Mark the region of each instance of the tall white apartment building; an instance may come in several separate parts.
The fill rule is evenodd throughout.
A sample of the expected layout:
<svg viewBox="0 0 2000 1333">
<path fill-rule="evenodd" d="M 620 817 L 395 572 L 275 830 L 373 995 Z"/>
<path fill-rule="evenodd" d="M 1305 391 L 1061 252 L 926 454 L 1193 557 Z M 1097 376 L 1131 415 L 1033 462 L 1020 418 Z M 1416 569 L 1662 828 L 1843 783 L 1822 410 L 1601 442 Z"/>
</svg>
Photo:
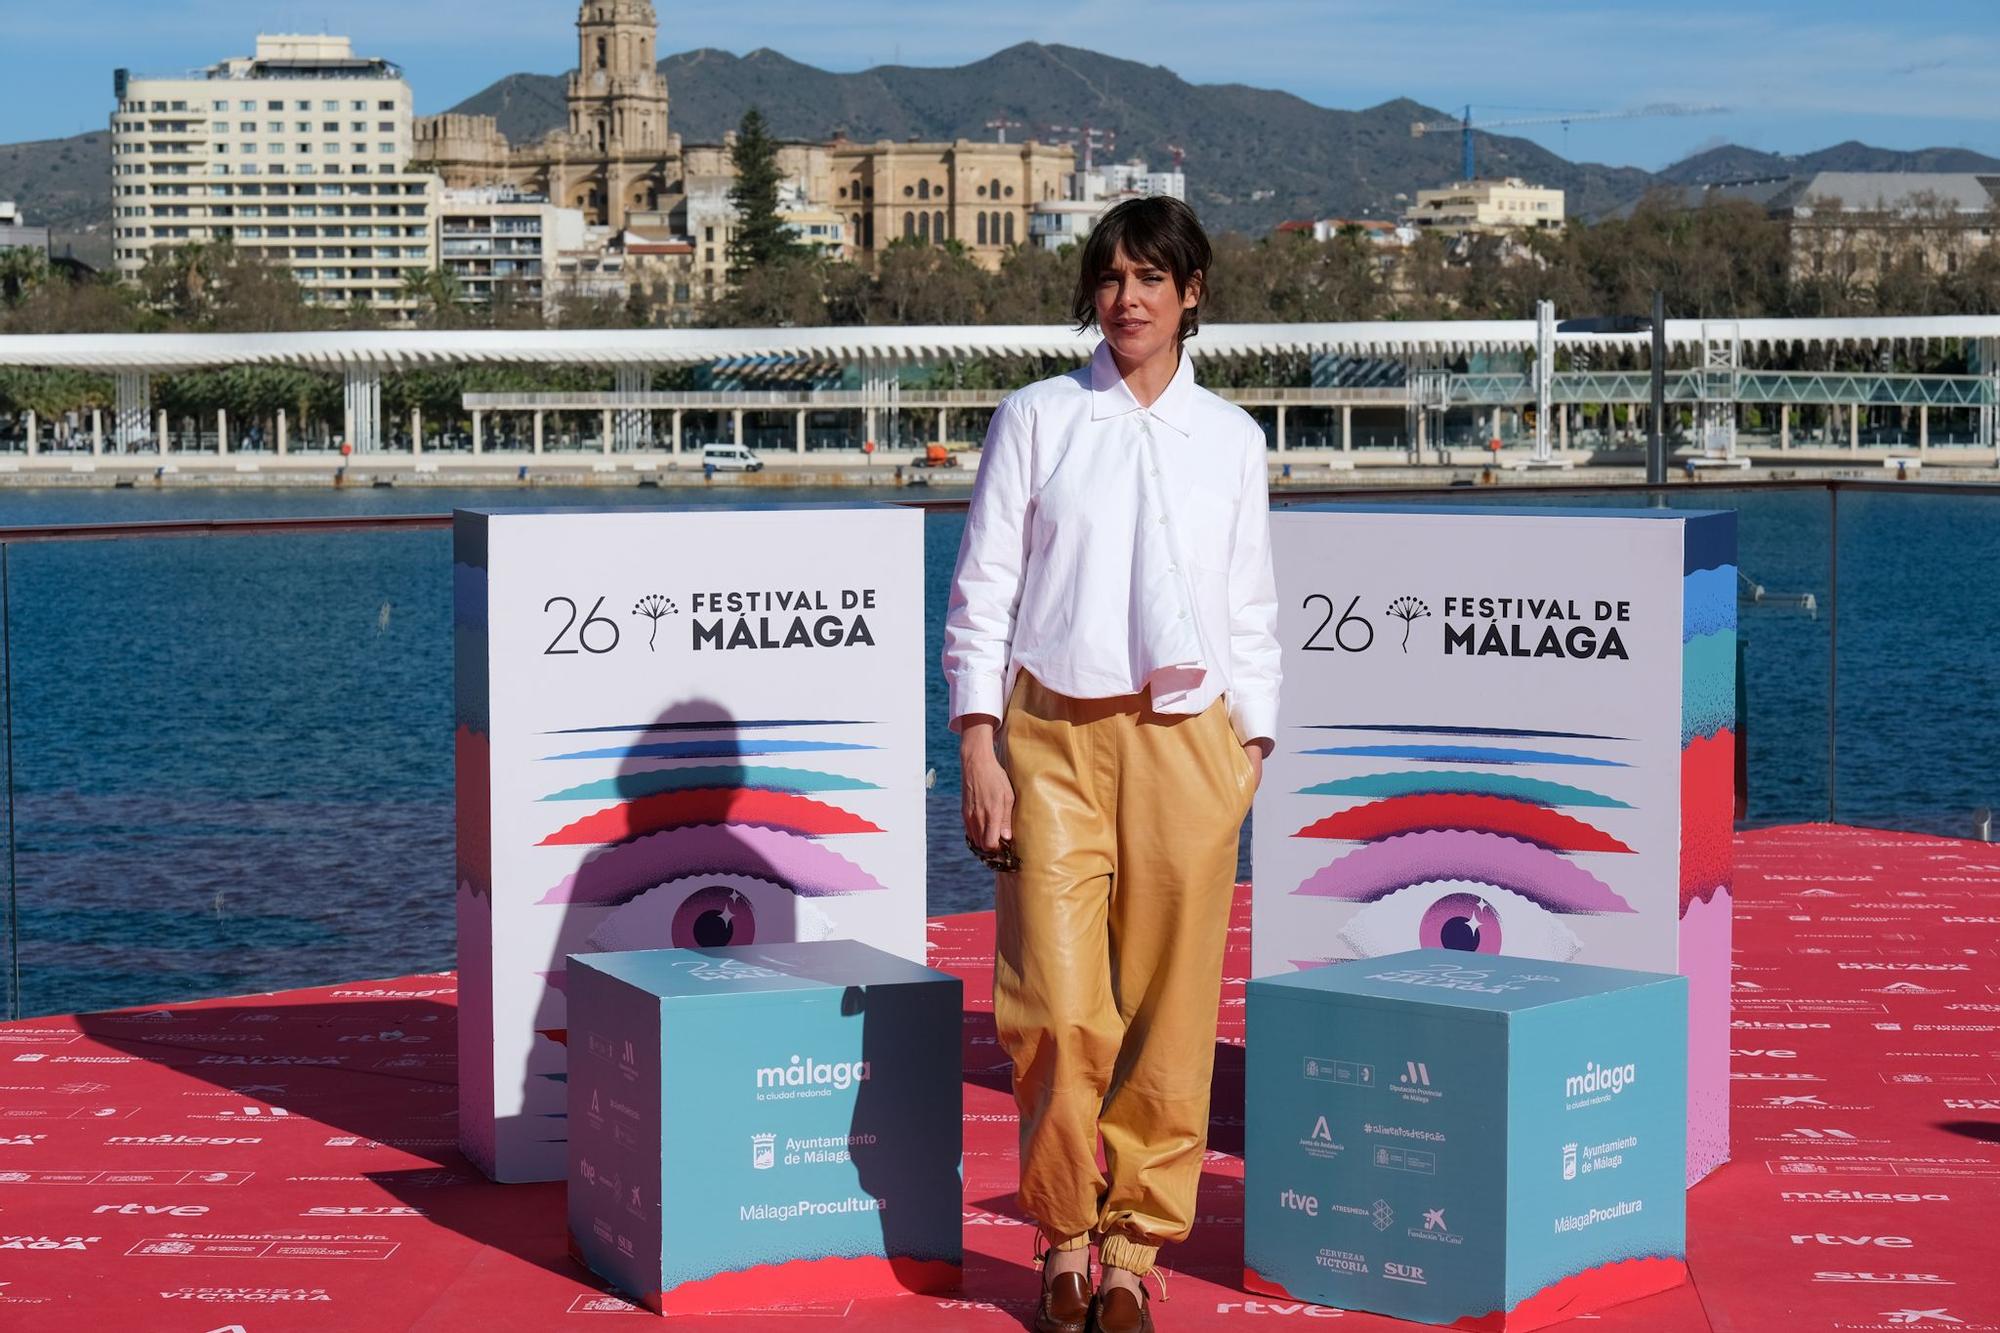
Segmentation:
<svg viewBox="0 0 2000 1333">
<path fill-rule="evenodd" d="M 1186 178 L 1178 163 L 1169 171 L 1152 171 L 1146 162 L 1136 159 L 1127 162 L 1096 164 L 1064 175 L 1062 198 L 1034 202 L 1029 221 L 1030 242 L 1051 252 L 1083 242 L 1099 217 L 1114 205 L 1129 199 L 1162 196 L 1185 200 Z"/>
<path fill-rule="evenodd" d="M 289 266 L 311 302 L 401 308 L 404 275 L 436 266 L 436 176 L 411 171 L 412 94 L 398 67 L 383 59 L 356 57 L 346 36 L 259 34 L 252 57 L 237 57 L 176 77 L 115 75 L 116 110 L 111 119 L 115 266 L 122 279 L 135 280 L 155 247 L 227 240 Z"/>
<path fill-rule="evenodd" d="M 557 254 L 584 246 L 586 225 L 582 210 L 555 207 L 546 198 L 503 187 L 442 191 L 438 205 L 441 268 L 454 276 L 463 299 L 476 304 L 490 304 L 499 290 L 507 288 L 515 299 L 553 313 Z"/>
</svg>

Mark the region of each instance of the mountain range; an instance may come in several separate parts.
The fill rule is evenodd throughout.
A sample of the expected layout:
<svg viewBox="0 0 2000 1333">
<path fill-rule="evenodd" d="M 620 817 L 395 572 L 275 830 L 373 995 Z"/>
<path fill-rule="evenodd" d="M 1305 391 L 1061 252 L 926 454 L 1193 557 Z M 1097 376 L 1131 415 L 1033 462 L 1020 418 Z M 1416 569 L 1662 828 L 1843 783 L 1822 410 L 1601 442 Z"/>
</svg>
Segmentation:
<svg viewBox="0 0 2000 1333">
<path fill-rule="evenodd" d="M 1211 227 L 1262 233 L 1284 218 L 1317 216 L 1392 217 L 1419 190 L 1455 179 L 1459 172 L 1459 137 L 1449 132 L 1412 137 L 1411 122 L 1443 118 L 1436 109 L 1403 98 L 1355 111 L 1322 107 L 1288 93 L 1238 84 L 1192 84 L 1169 70 L 1069 46 L 1022 43 L 958 68 L 883 66 L 846 74 L 821 70 L 765 48 L 741 56 L 709 48 L 677 53 L 658 61 L 669 85 L 669 126 L 689 142 L 717 142 L 754 105 L 779 137 L 823 141 L 839 131 L 858 141 L 993 139 L 989 121 L 1015 122 L 1008 137 L 1074 138 L 1054 126 L 1093 126 L 1117 135 L 1108 158 L 1142 157 L 1161 168 L 1183 152 L 1191 202 Z M 2000 171 L 2000 160 L 1963 149 L 1887 150 L 1851 142 L 1800 156 L 1781 156 L 1732 145 L 1701 152 L 1660 172 L 1570 161 L 1526 139 L 1480 133 L 1476 150 L 1482 176 L 1516 176 L 1566 190 L 1569 214 L 1589 218 L 1614 210 L 1656 187 L 1826 170 Z M 109 255 L 109 135 L 100 133 L 0 147 L 0 198 L 15 198 L 31 220 L 50 223 L 83 259 Z M 494 116 L 510 141 L 523 144 L 565 123 L 564 75 L 509 74 L 448 110 Z"/>
</svg>

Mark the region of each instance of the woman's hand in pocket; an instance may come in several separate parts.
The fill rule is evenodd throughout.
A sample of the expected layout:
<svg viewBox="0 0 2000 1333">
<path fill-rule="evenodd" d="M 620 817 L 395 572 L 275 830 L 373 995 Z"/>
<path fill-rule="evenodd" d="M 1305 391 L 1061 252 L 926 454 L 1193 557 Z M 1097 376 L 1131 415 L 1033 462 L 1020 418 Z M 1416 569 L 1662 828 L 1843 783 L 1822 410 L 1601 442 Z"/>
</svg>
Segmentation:
<svg viewBox="0 0 2000 1333">
<path fill-rule="evenodd" d="M 1264 741 L 1254 741 L 1243 745 L 1244 753 L 1250 764 L 1252 773 L 1251 790 L 1253 794 L 1260 788 L 1265 760 L 1264 751 Z"/>
</svg>

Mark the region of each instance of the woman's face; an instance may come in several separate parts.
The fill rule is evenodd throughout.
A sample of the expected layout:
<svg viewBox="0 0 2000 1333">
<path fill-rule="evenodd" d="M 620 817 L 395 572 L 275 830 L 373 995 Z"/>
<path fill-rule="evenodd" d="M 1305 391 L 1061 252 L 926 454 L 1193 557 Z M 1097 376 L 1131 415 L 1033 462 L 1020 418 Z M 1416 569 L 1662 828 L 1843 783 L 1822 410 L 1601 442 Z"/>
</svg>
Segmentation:
<svg viewBox="0 0 2000 1333">
<path fill-rule="evenodd" d="M 1098 325 L 1119 361 L 1129 367 L 1166 353 L 1174 346 L 1183 310 L 1193 308 L 1198 302 L 1200 274 L 1194 275 L 1185 292 L 1177 291 L 1172 274 L 1146 260 L 1132 258 L 1121 246 L 1115 253 L 1109 266 L 1099 275 L 1095 291 L 1095 307 Z"/>
</svg>

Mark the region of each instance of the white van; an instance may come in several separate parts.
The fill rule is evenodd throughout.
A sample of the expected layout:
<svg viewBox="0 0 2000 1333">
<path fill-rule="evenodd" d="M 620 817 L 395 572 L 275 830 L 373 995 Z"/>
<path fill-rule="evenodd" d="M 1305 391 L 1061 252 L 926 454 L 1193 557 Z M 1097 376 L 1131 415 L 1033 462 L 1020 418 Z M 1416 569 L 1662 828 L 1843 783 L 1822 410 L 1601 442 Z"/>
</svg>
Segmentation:
<svg viewBox="0 0 2000 1333">
<path fill-rule="evenodd" d="M 740 471 L 757 472 L 764 468 L 764 462 L 745 446 L 738 444 L 721 443 L 704 445 L 701 451 L 701 461 L 705 469 L 711 467 L 720 471 Z"/>
</svg>

